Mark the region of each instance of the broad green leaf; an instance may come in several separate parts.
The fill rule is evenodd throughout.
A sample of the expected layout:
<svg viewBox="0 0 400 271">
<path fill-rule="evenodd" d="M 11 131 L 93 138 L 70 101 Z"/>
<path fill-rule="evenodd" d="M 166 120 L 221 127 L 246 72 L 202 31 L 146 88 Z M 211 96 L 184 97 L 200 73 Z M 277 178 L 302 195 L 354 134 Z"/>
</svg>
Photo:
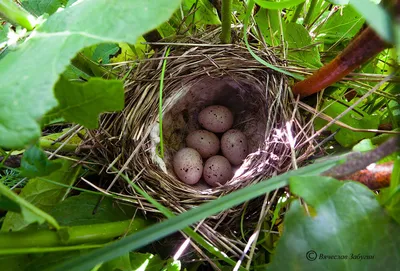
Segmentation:
<svg viewBox="0 0 400 271">
<path fill-rule="evenodd" d="M 90 76 L 79 69 L 72 65 L 68 65 L 66 69 L 62 75 L 64 78 L 69 80 L 72 79 L 77 79 L 81 78 L 85 80 L 89 80 Z"/>
<path fill-rule="evenodd" d="M 351 111 L 340 119 L 338 120 L 354 128 L 369 129 L 377 129 L 380 121 L 379 118 L 373 115 L 369 115 L 357 108 L 357 112 Z M 339 129 L 335 136 L 335 138 L 342 146 L 347 147 L 353 146 L 353 145 L 366 138 L 370 138 L 374 136 L 374 133 L 366 132 L 355 132 L 338 126 L 334 124 L 328 128 L 331 132 L 335 132 Z M 333 118 L 337 117 L 340 114 L 348 108 L 339 102 L 327 100 L 323 105 L 322 108 L 327 108 L 322 112 Z M 328 123 L 324 120 L 320 119 L 316 119 L 314 122 L 315 128 L 318 130 Z"/>
<path fill-rule="evenodd" d="M 382 190 L 379 195 L 379 199 L 381 203 L 385 208 L 391 217 L 400 224 L 400 155 L 398 152 L 395 162 L 394 167 L 391 178 L 390 187 Z"/>
<path fill-rule="evenodd" d="M 0 256 L 0 270 L 15 271 L 24 271 L 26 270 L 27 262 L 30 260 L 28 255 L 7 255 L 5 256 Z"/>
<path fill-rule="evenodd" d="M 268 9 L 282 9 L 292 7 L 304 2 L 306 0 L 283 0 L 279 2 L 272 1 L 266 0 L 255 0 L 256 4 L 257 4 L 261 7 Z"/>
<path fill-rule="evenodd" d="M 276 71 L 290 76 L 296 79 L 302 80 L 305 78 L 301 75 L 297 75 L 299 74 L 292 73 L 284 69 L 279 68 L 267 62 L 256 54 L 252 49 L 249 44 L 247 37 L 247 33 L 244 33 L 244 40 L 247 49 L 253 58 L 257 60 L 258 62 L 271 69 Z M 250 17 L 252 13 L 252 11 L 255 5 L 254 0 L 249 0 L 247 9 L 244 20 L 243 21 L 244 23 L 243 28 L 247 31 L 250 20 Z"/>
<path fill-rule="evenodd" d="M 356 152 L 362 152 L 369 151 L 375 149 L 376 146 L 374 145 L 370 139 L 364 139 L 357 144 L 353 146 L 352 150 Z"/>
<path fill-rule="evenodd" d="M 67 4 L 68 0 L 25 0 L 21 1 L 21 3 L 24 8 L 31 13 L 37 16 L 39 16 L 45 13 L 49 14 L 53 14 L 58 8 L 63 7 Z"/>
<path fill-rule="evenodd" d="M 127 208 L 123 205 L 114 204 L 113 200 L 107 197 L 103 199 L 98 207 L 97 206 L 101 197 L 83 192 L 82 194 L 68 198 L 54 206 L 49 212 L 59 223 L 62 226 L 73 226 L 93 224 L 112 222 L 120 221 L 129 219 L 134 216 L 135 210 L 133 207 Z M 143 219 L 138 216 L 134 219 Z M 94 209 L 97 211 L 93 214 Z"/>
<path fill-rule="evenodd" d="M 378 5 L 369 0 L 349 0 L 350 4 L 365 18 L 370 27 L 376 31 L 386 42 L 394 43 L 393 31 L 392 26 L 392 20 L 388 12 L 380 5 Z"/>
<path fill-rule="evenodd" d="M 132 269 L 131 263 L 130 260 L 130 256 L 127 252 L 127 254 L 121 256 L 103 264 L 101 266 L 98 270 L 99 271 L 131 271 L 136 269 Z"/>
<path fill-rule="evenodd" d="M 400 256 L 397 250 L 397 246 L 400 241 L 400 226 L 389 217 L 380 206 L 373 192 L 361 184 L 353 182 L 342 182 L 326 177 L 297 177 L 290 178 L 290 188 L 291 192 L 303 198 L 314 215 L 308 216 L 298 200 L 293 203 L 285 216 L 283 234 L 280 239 L 268 270 L 365 270 L 396 269 L 400 262 Z M 362 257 L 372 257 L 368 259 L 359 259 Z M 343 257 L 348 259 L 341 259 L 337 257 Z M 329 259 L 323 257 L 334 257 Z"/>
<path fill-rule="evenodd" d="M 56 220 L 52 217 L 21 197 L 16 194 L 12 191 L 6 186 L 0 182 L 0 195 L 7 198 L 8 200 L 12 201 L 19 206 L 18 213 L 15 213 L 11 211 L 7 212 L 7 214 L 14 214 L 20 216 L 21 220 L 22 220 L 27 224 L 36 223 L 41 224 L 47 222 L 56 229 L 59 229 L 59 226 Z M 6 221 L 4 219 L 3 228 Z M 7 230 L 12 230 L 11 228 Z"/>
<path fill-rule="evenodd" d="M 271 46 L 276 46 L 280 44 L 280 33 L 279 14 L 275 11 L 268 11 L 267 9 L 261 8 L 260 9 L 254 17 L 255 20 L 267 44 Z M 282 26 L 284 30 L 286 26 L 284 22 Z"/>
<path fill-rule="evenodd" d="M 11 212 L 21 213 L 21 208 L 19 204 L 12 200 L 0 194 L 0 210 L 13 211 Z"/>
<path fill-rule="evenodd" d="M 342 161 L 336 159 L 312 165 L 274 177 L 266 181 L 246 187 L 219 198 L 213 201 L 192 209 L 179 215 L 157 224 L 151 226 L 135 234 L 126 237 L 102 248 L 96 250 L 76 259 L 60 264 L 55 270 L 59 271 L 63 270 L 76 271 L 80 270 L 85 271 L 102 262 L 107 261 L 122 255 L 130 251 L 135 250 L 154 241 L 173 233 L 214 214 L 232 207 L 281 187 L 287 186 L 288 180 L 291 176 L 304 176 L 317 175 Z"/>
<path fill-rule="evenodd" d="M 285 28 L 284 33 L 285 41 L 287 42 L 289 50 L 288 58 L 294 60 L 303 66 L 315 68 L 318 68 L 322 66 L 318 49 L 316 46 L 312 46 L 312 41 L 310 36 L 308 32 L 305 27 L 299 24 L 293 23 L 288 23 Z M 289 49 L 298 49 L 292 51 Z"/>
<path fill-rule="evenodd" d="M 349 0 L 326 0 L 329 2 L 336 5 L 347 5 L 349 2 Z"/>
<path fill-rule="evenodd" d="M 221 23 L 217 14 L 214 8 L 211 4 L 209 0 L 183 0 L 182 3 L 182 8 L 185 14 L 189 14 L 189 10 L 192 11 L 196 3 L 197 3 L 196 11 L 194 15 L 194 19 L 192 15 L 188 16 L 187 17 L 186 22 L 187 26 L 193 22 L 197 25 L 210 25 L 219 24 Z"/>
<path fill-rule="evenodd" d="M 12 255 L 8 256 L 0 257 L 0 270 L 15 271 L 41 271 L 48 270 L 52 267 L 56 265 L 61 261 L 71 259 L 79 256 L 87 252 L 87 250 L 80 251 L 67 251 L 51 253 L 39 254 Z"/>
<path fill-rule="evenodd" d="M 117 55 L 117 54 L 121 49 L 118 44 L 112 43 L 107 43 L 103 44 L 97 45 L 93 53 L 92 58 L 92 59 L 98 63 L 105 64 L 111 63 L 110 62 L 110 58 L 111 58 Z"/>
<path fill-rule="evenodd" d="M 179 261 L 172 261 L 174 260 L 170 259 L 167 261 L 161 259 L 160 256 L 151 254 L 149 253 L 144 253 L 132 252 L 134 253 L 130 253 L 130 255 L 132 270 L 139 271 L 157 271 L 161 270 L 166 271 L 177 271 L 181 270 L 181 266 Z"/>
<path fill-rule="evenodd" d="M 317 40 L 321 40 L 327 43 L 334 43 L 341 39 L 347 41 L 354 37 L 359 31 L 364 24 L 365 20 L 355 9 L 350 6 L 346 6 L 341 10 L 336 11 L 322 26 L 319 31 L 319 36 L 318 34 Z"/>
<path fill-rule="evenodd" d="M 21 174 L 26 177 L 31 177 L 29 178 L 35 177 L 46 176 L 55 171 L 61 168 L 61 163 L 48 160 L 47 156 L 40 148 L 33 144 L 27 151 L 25 151 L 23 156 L 21 160 Z"/>
<path fill-rule="evenodd" d="M 65 195 L 68 188 L 44 181 L 40 177 L 30 180 L 26 186 L 24 187 L 19 195 L 20 198 L 32 204 L 44 212 L 51 210 L 58 202 L 60 202 Z M 62 168 L 45 177 L 47 179 L 66 185 L 72 185 L 75 181 L 80 171 L 80 167 L 78 166 L 71 168 L 73 163 L 62 159 Z M 3 223 L 1 230 L 4 231 L 17 231 L 22 229 L 32 223 L 32 221 L 26 219 L 23 215 L 16 213 L 8 212 Z"/>
<path fill-rule="evenodd" d="M 93 129 L 98 127 L 99 114 L 108 111 L 115 111 L 123 109 L 124 105 L 124 93 L 122 81 L 116 80 L 107 80 L 99 78 L 92 78 L 86 83 L 70 82 L 62 77 L 57 83 L 55 94 L 60 103 L 59 107 L 55 110 L 56 113 L 64 117 L 65 120 L 77 123 L 89 128 Z"/>
<path fill-rule="evenodd" d="M 120 0 L 117 5 L 111 5 L 109 0 L 88 0 L 76 2 L 67 8 L 50 16 L 43 24 L 33 31 L 29 39 L 19 46 L 17 50 L 8 53 L 0 62 L 0 88 L 0 145 L 9 148 L 21 148 L 38 138 L 40 134 L 40 127 L 38 123 L 45 113 L 58 105 L 53 89 L 60 75 L 68 65 L 71 59 L 83 48 L 105 42 L 126 42 L 134 44 L 140 35 L 155 28 L 168 19 L 179 5 L 180 0 L 153 0 L 149 1 L 131 0 Z"/>
</svg>

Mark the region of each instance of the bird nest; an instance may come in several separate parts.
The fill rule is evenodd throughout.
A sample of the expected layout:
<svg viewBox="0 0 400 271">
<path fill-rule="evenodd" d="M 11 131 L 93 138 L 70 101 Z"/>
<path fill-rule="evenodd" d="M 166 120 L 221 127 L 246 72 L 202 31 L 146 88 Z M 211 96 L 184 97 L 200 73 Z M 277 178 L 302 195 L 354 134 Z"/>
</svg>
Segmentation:
<svg viewBox="0 0 400 271">
<path fill-rule="evenodd" d="M 120 113 L 107 114 L 102 117 L 100 128 L 95 131 L 89 131 L 90 139 L 98 147 L 91 149 L 96 158 L 110 170 L 112 166 L 126 173 L 138 185 L 156 200 L 176 213 L 180 213 L 249 185 L 263 181 L 268 181 L 270 177 L 287 171 L 293 168 L 295 163 L 300 163 L 307 158 L 312 143 L 308 143 L 309 134 L 304 129 L 304 124 L 300 115 L 294 108 L 295 101 L 290 92 L 286 76 L 262 65 L 251 56 L 247 49 L 240 46 L 204 46 L 200 45 L 175 46 L 167 58 L 163 81 L 162 126 L 164 157 L 160 157 L 160 137 L 159 108 L 160 86 L 165 49 L 161 50 L 150 58 L 139 62 L 125 84 L 125 109 Z M 223 105 L 231 109 L 235 117 L 233 128 L 242 131 L 247 137 L 250 153 L 239 168 L 235 168 L 234 177 L 223 186 L 211 187 L 202 182 L 193 186 L 184 183 L 177 178 L 172 167 L 172 158 L 177 151 L 185 145 L 185 138 L 190 132 L 199 128 L 197 117 L 199 112 L 206 107 L 215 104 Z M 238 220 L 246 209 L 246 220 L 260 216 L 254 210 L 261 207 L 262 201 L 256 200 L 245 206 L 239 206 L 209 218 L 203 222 L 199 230 L 212 243 L 236 254 L 238 250 L 230 249 L 220 236 L 226 236 L 226 229 L 233 230 L 238 228 Z M 129 186 L 124 186 L 142 211 L 159 213 L 157 209 L 139 195 Z M 267 50 L 261 51 L 253 49 L 259 56 L 270 64 L 280 66 L 285 64 Z"/>
</svg>

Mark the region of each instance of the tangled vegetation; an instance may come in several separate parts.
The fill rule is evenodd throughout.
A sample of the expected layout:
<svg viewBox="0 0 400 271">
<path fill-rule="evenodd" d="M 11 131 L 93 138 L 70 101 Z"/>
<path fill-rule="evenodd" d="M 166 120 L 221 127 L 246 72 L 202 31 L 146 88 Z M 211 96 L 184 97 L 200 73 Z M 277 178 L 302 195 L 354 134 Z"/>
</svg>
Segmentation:
<svg viewBox="0 0 400 271">
<path fill-rule="evenodd" d="M 323 270 L 359 270 L 396 269 L 400 262 L 400 86 L 399 66 L 400 54 L 400 0 L 119 0 L 0 0 L 0 270 Z M 226 186 L 193 188 L 179 181 L 171 168 L 171 158 L 180 146 L 175 140 L 186 137 L 188 121 L 178 122 L 195 116 L 201 108 L 215 101 L 230 104 L 241 121 L 238 125 L 252 142 L 250 155 Z M 201 96 L 208 90 L 212 95 Z"/>
</svg>

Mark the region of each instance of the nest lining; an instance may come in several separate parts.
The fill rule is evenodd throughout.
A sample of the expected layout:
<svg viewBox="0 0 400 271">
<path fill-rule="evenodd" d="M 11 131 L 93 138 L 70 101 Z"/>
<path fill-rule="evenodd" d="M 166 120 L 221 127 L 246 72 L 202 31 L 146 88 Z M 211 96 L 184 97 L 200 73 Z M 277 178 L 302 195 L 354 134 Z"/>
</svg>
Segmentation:
<svg viewBox="0 0 400 271">
<path fill-rule="evenodd" d="M 126 85 L 126 104 L 124 112 L 104 115 L 99 130 L 89 132 L 92 141 L 101 146 L 91 151 L 103 165 L 112 165 L 119 169 L 124 169 L 129 176 L 151 196 L 177 213 L 184 211 L 253 183 L 257 183 L 270 177 L 287 171 L 293 167 L 293 150 L 289 144 L 290 134 L 294 135 L 296 144 L 303 146 L 295 150 L 298 164 L 307 157 L 307 151 L 312 143 L 303 144 L 309 136 L 303 128 L 302 118 L 292 107 L 294 101 L 288 89 L 286 77 L 267 68 L 256 61 L 247 50 L 239 46 L 221 47 L 175 47 L 168 59 L 164 78 L 163 129 L 165 149 L 165 159 L 159 157 L 157 149 L 160 142 L 158 116 L 159 89 L 162 61 L 162 52 L 138 64 Z M 249 142 L 250 153 L 240 168 L 237 168 L 234 176 L 226 185 L 213 188 L 201 183 L 195 186 L 188 185 L 180 181 L 173 172 L 171 163 L 174 153 L 182 147 L 188 133 L 199 128 L 197 121 L 197 113 L 210 104 L 221 104 L 231 109 L 235 116 L 234 127 L 244 132 Z M 237 221 L 244 206 L 240 206 L 209 218 L 205 223 L 208 229 L 205 234 L 212 243 L 222 242 L 216 235 Z M 158 212 L 153 206 L 127 187 L 138 206 L 145 211 Z M 274 65 L 283 64 L 270 52 L 257 51 L 260 57 Z M 262 202 L 256 201 L 253 208 L 259 208 Z"/>
</svg>

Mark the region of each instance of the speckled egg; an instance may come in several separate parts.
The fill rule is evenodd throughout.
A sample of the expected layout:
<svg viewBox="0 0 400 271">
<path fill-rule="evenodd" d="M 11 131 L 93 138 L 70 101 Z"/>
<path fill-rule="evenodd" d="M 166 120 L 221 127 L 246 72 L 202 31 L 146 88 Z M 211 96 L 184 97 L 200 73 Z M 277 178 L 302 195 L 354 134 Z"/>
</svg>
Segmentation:
<svg viewBox="0 0 400 271">
<path fill-rule="evenodd" d="M 236 165 L 240 165 L 247 156 L 248 154 L 248 145 L 246 137 L 241 131 L 235 129 L 231 129 L 224 133 L 221 139 L 221 149 L 224 156 L 228 159 L 231 164 Z"/>
<path fill-rule="evenodd" d="M 201 157 L 199 153 L 195 149 L 189 148 L 183 148 L 176 153 L 173 159 L 173 167 L 176 174 L 178 178 L 182 181 L 187 184 L 196 184 L 200 179 L 202 175 L 203 171 L 203 162 Z"/>
<path fill-rule="evenodd" d="M 211 157 L 206 161 L 204 166 L 203 177 L 206 182 L 211 186 L 216 186 L 225 184 L 226 182 L 232 178 L 233 173 L 231 165 L 225 157 L 218 155 Z"/>
<path fill-rule="evenodd" d="M 216 135 L 215 134 L 205 130 L 197 130 L 192 132 L 188 135 L 186 139 L 186 143 L 187 147 L 192 148 L 199 152 L 202 158 L 206 159 L 217 154 L 219 152 L 220 148 L 220 141 Z"/>
<path fill-rule="evenodd" d="M 209 131 L 217 133 L 222 133 L 226 131 L 232 127 L 233 123 L 233 115 L 231 111 L 227 107 L 218 105 L 213 105 L 207 107 L 200 112 L 198 118 L 200 125 Z"/>
</svg>

